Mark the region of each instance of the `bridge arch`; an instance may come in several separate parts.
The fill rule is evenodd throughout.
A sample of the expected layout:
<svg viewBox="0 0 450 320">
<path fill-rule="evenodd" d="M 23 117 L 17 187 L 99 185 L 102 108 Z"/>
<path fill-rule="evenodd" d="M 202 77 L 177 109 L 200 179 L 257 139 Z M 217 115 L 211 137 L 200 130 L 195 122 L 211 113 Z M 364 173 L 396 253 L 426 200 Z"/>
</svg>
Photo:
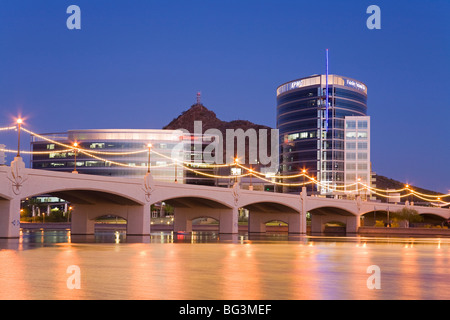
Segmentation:
<svg viewBox="0 0 450 320">
<path fill-rule="evenodd" d="M 423 218 L 424 219 L 422 223 L 425 225 L 434 225 L 441 224 L 448 219 L 446 216 L 434 213 L 419 213 Z"/>
<path fill-rule="evenodd" d="M 5 200 L 11 200 L 12 198 L 8 196 L 1 194 L 0 195 L 0 201 Z"/>
<path fill-rule="evenodd" d="M 285 213 L 289 213 L 294 214 L 299 213 L 299 208 L 282 201 L 278 200 L 263 201 L 261 200 L 255 200 L 242 205 L 241 207 L 249 210 L 251 215 L 251 211 L 260 212 Z"/>
<path fill-rule="evenodd" d="M 175 208 L 179 207 L 184 208 L 193 208 L 197 207 L 208 208 L 219 208 L 226 209 L 226 208 L 230 209 L 234 207 L 225 201 L 208 196 L 195 194 L 197 195 L 187 195 L 175 196 L 161 199 L 157 202 L 153 202 L 153 204 L 159 202 L 163 202 L 167 203 Z"/>
<path fill-rule="evenodd" d="M 309 210 L 311 218 L 311 233 L 324 233 L 327 224 L 334 223 L 339 223 L 345 225 L 345 229 L 347 233 L 356 233 L 358 228 L 360 224 L 359 222 L 360 216 L 355 214 L 347 209 L 342 207 L 336 206 L 321 206 Z"/>
<path fill-rule="evenodd" d="M 388 222 L 388 211 L 386 210 L 371 210 L 373 211 L 368 211 L 361 214 L 361 221 L 362 221 L 361 225 L 364 226 L 375 226 L 377 222 L 377 221 L 383 223 L 383 224 Z"/>
<path fill-rule="evenodd" d="M 111 203 L 121 205 L 144 205 L 143 201 L 129 194 L 110 189 L 94 187 L 72 188 L 70 186 L 63 188 L 53 188 L 34 190 L 26 194 L 21 194 L 21 199 L 35 197 L 41 195 L 51 195 L 65 200 L 71 203 L 80 204 Z"/>
<path fill-rule="evenodd" d="M 301 233 L 301 224 L 303 223 L 300 219 L 300 214 L 299 209 L 291 204 L 278 200 L 271 200 L 269 201 L 264 201 L 258 200 L 250 201 L 242 207 L 249 211 L 248 224 L 248 229 L 249 233 L 266 233 L 267 224 L 273 221 L 280 221 L 288 225 L 288 233 Z"/>
<path fill-rule="evenodd" d="M 450 217 L 450 209 L 447 213 L 445 212 L 440 212 L 436 213 L 436 212 L 427 211 L 426 209 L 423 209 L 419 211 L 419 215 L 421 215 L 425 217 L 438 217 L 442 219 L 449 219 Z"/>
</svg>

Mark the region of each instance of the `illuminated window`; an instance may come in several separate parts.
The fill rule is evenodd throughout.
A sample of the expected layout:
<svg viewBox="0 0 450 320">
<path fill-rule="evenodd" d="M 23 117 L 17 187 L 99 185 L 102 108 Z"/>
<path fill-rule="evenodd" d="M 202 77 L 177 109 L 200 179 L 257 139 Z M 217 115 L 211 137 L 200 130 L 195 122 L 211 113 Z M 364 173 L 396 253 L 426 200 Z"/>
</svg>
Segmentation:
<svg viewBox="0 0 450 320">
<path fill-rule="evenodd" d="M 67 153 L 50 153 L 49 156 L 50 159 L 57 158 L 65 158 L 67 157 Z"/>
<path fill-rule="evenodd" d="M 105 148 L 105 143 L 91 143 L 90 145 L 90 149 L 101 149 Z"/>
<path fill-rule="evenodd" d="M 358 132 L 358 139 L 367 139 L 367 132 Z"/>
<path fill-rule="evenodd" d="M 352 131 L 348 132 L 346 132 L 346 138 L 351 139 L 356 139 L 356 132 Z"/>
<path fill-rule="evenodd" d="M 242 169 L 240 168 L 231 168 L 231 175 L 241 175 L 242 173 Z"/>
</svg>

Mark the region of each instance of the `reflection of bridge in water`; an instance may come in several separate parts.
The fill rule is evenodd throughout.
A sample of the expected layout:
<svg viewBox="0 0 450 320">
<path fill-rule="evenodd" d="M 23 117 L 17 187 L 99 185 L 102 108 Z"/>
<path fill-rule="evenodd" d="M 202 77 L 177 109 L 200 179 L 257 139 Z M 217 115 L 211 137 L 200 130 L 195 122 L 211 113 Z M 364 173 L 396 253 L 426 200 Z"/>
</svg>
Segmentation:
<svg viewBox="0 0 450 320">
<path fill-rule="evenodd" d="M 48 194 L 67 200 L 74 205 L 71 226 L 71 234 L 94 235 L 95 219 L 107 215 L 114 215 L 127 220 L 127 235 L 150 236 L 150 205 L 164 201 L 174 207 L 174 231 L 192 231 L 192 220 L 203 217 L 209 217 L 219 221 L 219 232 L 223 234 L 238 234 L 238 212 L 241 207 L 249 210 L 249 232 L 265 232 L 266 224 L 271 221 L 282 221 L 288 224 L 288 233 L 299 234 L 306 234 L 307 213 L 311 213 L 311 232 L 322 232 L 328 222 L 337 222 L 345 225 L 346 233 L 357 233 L 360 226 L 361 217 L 370 213 L 399 210 L 411 204 L 392 204 L 366 201 L 362 201 L 358 196 L 356 200 L 347 200 L 307 196 L 305 189 L 298 195 L 240 189 L 238 183 L 231 189 L 215 187 L 159 182 L 153 180 L 150 174 L 141 179 L 118 178 L 57 172 L 25 168 L 22 158 L 18 157 L 9 166 L 0 167 L 0 238 L 17 238 L 20 234 L 20 210 L 21 200 L 39 195 Z M 419 214 L 436 216 L 446 219 L 450 218 L 450 209 L 420 206 L 413 206 Z"/>
</svg>

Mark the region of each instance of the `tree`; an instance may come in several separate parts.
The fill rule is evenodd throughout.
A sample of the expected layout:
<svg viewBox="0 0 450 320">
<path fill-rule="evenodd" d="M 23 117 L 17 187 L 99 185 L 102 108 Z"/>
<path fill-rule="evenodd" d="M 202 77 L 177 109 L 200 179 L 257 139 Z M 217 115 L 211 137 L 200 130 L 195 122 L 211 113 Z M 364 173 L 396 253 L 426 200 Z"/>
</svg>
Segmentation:
<svg viewBox="0 0 450 320">
<path fill-rule="evenodd" d="M 421 222 L 423 221 L 423 216 L 422 216 L 414 209 L 413 209 L 405 207 L 403 209 L 399 210 L 396 211 L 391 214 L 391 217 L 400 221 L 406 221 L 407 223 L 408 228 L 410 223 Z"/>
</svg>

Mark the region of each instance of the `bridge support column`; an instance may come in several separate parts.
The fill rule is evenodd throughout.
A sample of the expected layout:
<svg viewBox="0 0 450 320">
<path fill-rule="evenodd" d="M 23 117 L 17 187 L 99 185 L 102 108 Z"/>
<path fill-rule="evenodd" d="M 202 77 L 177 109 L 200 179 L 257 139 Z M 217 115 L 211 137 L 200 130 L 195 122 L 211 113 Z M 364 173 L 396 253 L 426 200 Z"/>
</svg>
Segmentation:
<svg viewBox="0 0 450 320">
<path fill-rule="evenodd" d="M 78 235 L 94 235 L 95 231 L 95 227 L 96 205 L 83 205 L 77 204 L 74 209 L 72 215 L 71 230 L 71 234 Z"/>
<path fill-rule="evenodd" d="M 129 206 L 127 212 L 128 217 L 127 220 L 127 235 L 138 236 L 145 236 L 150 235 L 150 204 L 140 206 Z"/>
<path fill-rule="evenodd" d="M 302 187 L 302 190 L 300 194 L 300 213 L 299 217 L 300 221 L 299 222 L 300 228 L 299 233 L 302 234 L 306 234 L 307 232 L 307 219 L 306 214 L 307 216 L 306 203 L 308 199 L 307 196 L 307 191 L 306 187 Z"/>
<path fill-rule="evenodd" d="M 262 218 L 264 214 L 252 211 L 250 211 L 248 222 L 248 232 L 251 233 L 265 233 L 266 231 L 266 225 Z"/>
<path fill-rule="evenodd" d="M 323 233 L 325 225 L 326 224 L 322 223 L 322 216 L 320 215 L 312 214 L 311 217 L 311 233 Z"/>
<path fill-rule="evenodd" d="M 20 234 L 20 199 L 15 199 L 11 200 L 0 200 L 0 238 L 19 238 Z"/>
<path fill-rule="evenodd" d="M 226 234 L 237 234 L 238 232 L 238 208 L 233 208 L 231 209 L 218 209 L 220 210 L 219 217 L 220 215 L 219 229 L 219 233 Z"/>
<path fill-rule="evenodd" d="M 277 212 L 264 212 L 250 211 L 248 229 L 250 233 L 266 233 L 266 223 L 271 221 L 278 220 L 286 222 L 288 225 L 288 233 L 302 233 L 302 227 L 301 215 L 298 213 L 289 213 L 281 214 Z"/>
<path fill-rule="evenodd" d="M 335 221 L 344 223 L 346 226 L 346 233 L 357 233 L 360 226 L 360 215 L 351 216 L 347 216 L 335 214 L 330 214 L 324 215 L 312 214 L 311 217 L 311 233 L 323 233 L 325 229 L 325 224 L 329 222 Z"/>
<path fill-rule="evenodd" d="M 360 226 L 360 216 L 358 215 L 356 216 L 351 216 L 347 217 L 346 228 L 346 233 L 357 233 Z"/>
<path fill-rule="evenodd" d="M 192 220 L 199 218 L 205 217 L 209 217 L 215 219 L 219 221 L 219 233 L 230 234 L 238 233 L 238 208 L 225 208 L 217 209 L 201 207 L 186 208 L 180 207 L 175 207 L 174 214 L 174 232 L 178 232 L 182 231 L 187 232 L 192 232 Z"/>
<path fill-rule="evenodd" d="M 176 232 L 192 232 L 192 220 L 191 216 L 193 212 L 188 208 L 175 207 L 174 210 L 174 216 L 173 231 Z"/>
<path fill-rule="evenodd" d="M 304 223 L 303 223 L 301 214 L 289 214 L 288 217 L 288 232 L 292 234 L 295 233 L 295 234 L 299 234 L 306 233 L 306 216 Z M 305 222 L 305 232 L 302 232 L 304 225 Z"/>
</svg>

